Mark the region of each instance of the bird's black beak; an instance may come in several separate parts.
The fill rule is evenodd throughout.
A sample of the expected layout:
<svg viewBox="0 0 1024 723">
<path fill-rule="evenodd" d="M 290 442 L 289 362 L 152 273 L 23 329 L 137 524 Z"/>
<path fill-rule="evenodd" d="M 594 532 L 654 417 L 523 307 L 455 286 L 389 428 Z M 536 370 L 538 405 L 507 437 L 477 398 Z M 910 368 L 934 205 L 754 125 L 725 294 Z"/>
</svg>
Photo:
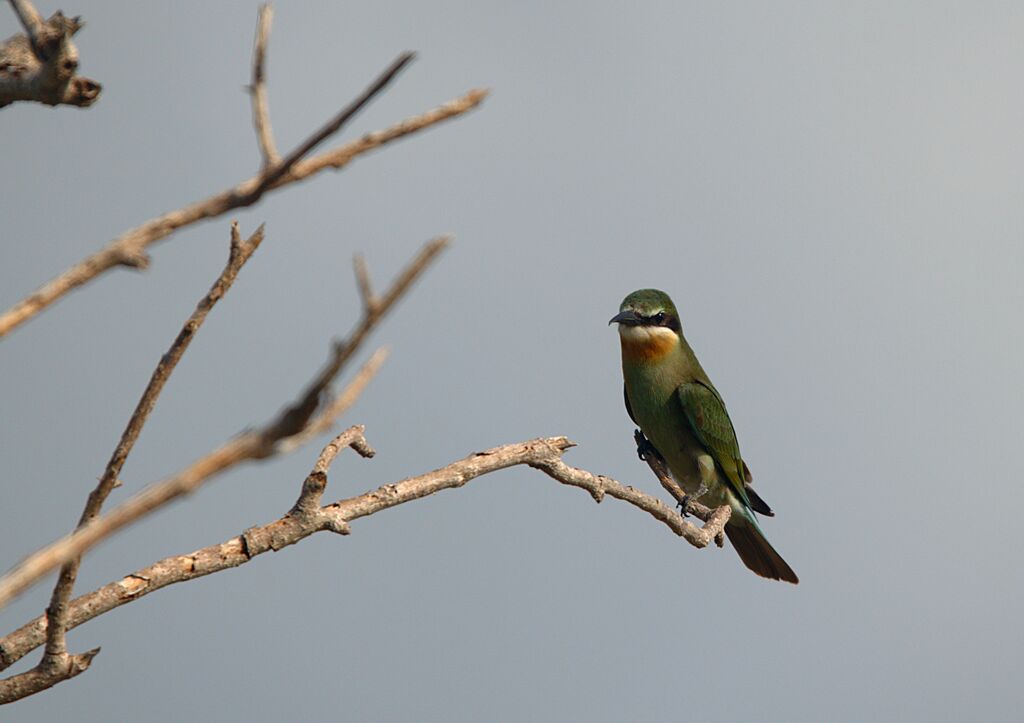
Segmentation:
<svg viewBox="0 0 1024 723">
<path fill-rule="evenodd" d="M 616 323 L 630 325 L 638 325 L 641 321 L 639 315 L 634 310 L 628 309 L 619 313 L 608 322 L 609 324 Z"/>
</svg>

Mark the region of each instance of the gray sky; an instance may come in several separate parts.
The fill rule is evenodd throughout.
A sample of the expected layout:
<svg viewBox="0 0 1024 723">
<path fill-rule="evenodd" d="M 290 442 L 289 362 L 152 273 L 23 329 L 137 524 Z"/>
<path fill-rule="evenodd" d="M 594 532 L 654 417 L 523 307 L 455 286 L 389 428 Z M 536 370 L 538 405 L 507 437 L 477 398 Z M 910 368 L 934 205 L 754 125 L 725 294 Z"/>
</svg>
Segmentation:
<svg viewBox="0 0 1024 723">
<path fill-rule="evenodd" d="M 693 550 L 634 508 L 557 485 L 533 470 L 515 469 L 355 523 L 350 538 L 322 535 L 229 572 L 164 590 L 73 631 L 73 649 L 104 648 L 88 673 L 12 709 L 26 720 L 198 719 L 511 720 L 1009 720 L 1019 717 L 1024 584 L 1017 519 L 1024 494 L 1015 457 L 1021 447 L 1022 261 L 1024 7 L 1017 3 L 561 3 L 279 3 L 270 47 L 270 106 L 279 146 L 288 150 L 354 95 L 401 50 L 419 50 L 419 60 L 352 126 L 348 139 L 484 85 L 495 91 L 481 111 L 273 196 L 238 216 L 246 233 L 265 220 L 269 237 L 187 353 L 126 467 L 116 502 L 278 410 L 323 362 L 330 337 L 347 332 L 358 313 L 349 257 L 364 250 L 381 285 L 427 237 L 451 230 L 457 242 L 373 339 L 394 347 L 386 367 L 345 421 L 364 423 L 379 456 L 368 462 L 347 454 L 335 465 L 326 498 L 345 497 L 501 443 L 561 433 L 579 442 L 566 461 L 663 495 L 635 452 L 622 402 L 617 337 L 605 324 L 629 290 L 652 285 L 672 293 L 686 333 L 727 402 L 759 491 L 778 513 L 763 528 L 801 577 L 799 587 L 761 581 L 729 550 Z M 245 92 L 257 3 L 79 3 L 82 72 L 104 83 L 103 98 L 89 111 L 20 105 L 2 110 L 0 303 L 4 308 L 125 229 L 246 178 L 259 162 Z M 148 273 L 112 272 L 0 342 L 1 569 L 72 527 L 156 361 L 224 263 L 227 217 L 182 231 L 155 249 Z M 280 461 L 238 470 L 120 535 L 87 557 L 77 590 L 82 593 L 160 558 L 221 541 L 287 511 L 322 442 Z M 4 633 L 41 611 L 50 591 L 47 581 L 0 613 Z M 13 13 L 3 10 L 0 36 L 15 32 Z"/>
</svg>

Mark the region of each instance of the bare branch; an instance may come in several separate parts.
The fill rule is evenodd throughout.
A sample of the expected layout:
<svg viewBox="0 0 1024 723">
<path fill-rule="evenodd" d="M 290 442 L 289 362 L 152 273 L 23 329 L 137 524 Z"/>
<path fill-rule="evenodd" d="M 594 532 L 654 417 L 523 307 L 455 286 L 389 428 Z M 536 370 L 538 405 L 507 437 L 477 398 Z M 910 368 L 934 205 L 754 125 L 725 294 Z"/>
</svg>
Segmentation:
<svg viewBox="0 0 1024 723">
<path fill-rule="evenodd" d="M 385 353 L 382 349 L 372 357 L 338 398 L 324 403 L 329 386 L 383 317 L 449 242 L 449 237 L 439 237 L 428 242 L 398 275 L 382 298 L 378 310 L 364 312 L 363 318 L 346 340 L 334 344 L 331 356 L 324 368 L 310 383 L 297 400 L 262 427 L 248 430 L 193 463 L 180 473 L 147 488 L 104 515 L 93 519 L 70 534 L 32 554 L 0 578 L 0 608 L 51 570 L 78 557 L 110 535 L 180 496 L 193 492 L 214 476 L 245 461 L 268 458 L 291 450 L 317 432 L 328 428 L 355 400 L 383 362 Z"/>
<path fill-rule="evenodd" d="M 281 448 L 275 451 L 289 450 L 325 429 L 323 418 L 310 422 L 310 417 L 321 401 L 321 394 L 328 384 L 347 363 L 384 316 L 422 274 L 439 253 L 450 244 L 451 236 L 440 236 L 426 243 L 393 281 L 387 292 L 373 309 L 364 308 L 362 318 L 346 340 L 335 344 L 332 358 L 319 375 L 310 384 L 306 391 L 294 405 L 283 412 L 278 422 L 280 426 L 271 431 L 271 435 L 281 441 Z M 337 401 L 323 405 L 325 410 L 333 409 L 343 399 L 343 395 Z"/>
<path fill-rule="evenodd" d="M 667 463 L 661 454 L 646 437 L 641 430 L 636 429 L 634 433 L 638 454 L 642 460 L 646 461 L 651 470 L 665 489 L 677 500 L 678 506 L 684 514 L 691 514 L 707 523 L 712 519 L 712 515 L 719 511 L 709 508 L 698 502 L 684 491 L 672 477 Z M 726 515 L 723 526 L 715 536 L 715 543 L 720 548 L 724 546 L 724 523 L 730 515 Z"/>
<path fill-rule="evenodd" d="M 248 460 L 265 459 L 279 453 L 278 442 L 286 437 L 275 436 L 290 427 L 287 417 L 295 410 L 294 406 L 287 409 L 264 427 L 244 432 L 191 464 L 176 475 L 148 487 L 108 512 L 29 556 L 0 578 L 0 608 L 53 569 L 83 554 L 116 532 L 178 498 L 196 491 L 205 483 L 219 474 Z"/>
<path fill-rule="evenodd" d="M 605 495 L 627 502 L 646 512 L 697 548 L 704 548 L 723 527 L 729 516 L 728 507 L 717 510 L 703 527 L 698 527 L 686 521 L 683 517 L 654 497 L 602 475 L 598 475 L 566 465 L 561 458 L 562 454 L 576 444 L 564 437 L 552 437 L 504 446 L 477 453 L 432 472 L 381 487 L 377 490 L 323 507 L 322 512 L 337 524 L 342 525 L 385 509 L 430 495 L 443 490 L 461 487 L 474 478 L 509 467 L 524 464 L 540 470 L 560 483 L 587 490 L 595 501 L 601 502 Z"/>
<path fill-rule="evenodd" d="M 295 517 L 311 518 L 319 514 L 322 497 L 326 487 L 328 471 L 338 453 L 346 447 L 351 447 L 365 458 L 373 458 L 375 452 L 364 437 L 364 425 L 354 425 L 343 432 L 325 446 L 312 470 L 303 483 L 300 495 L 294 506 L 288 514 Z"/>
<path fill-rule="evenodd" d="M 79 529 L 96 518 L 108 496 L 114 488 L 121 470 L 156 402 L 164 386 L 214 305 L 227 293 L 242 267 L 260 245 L 264 236 L 263 225 L 246 241 L 241 239 L 237 222 L 231 224 L 229 258 L 223 270 L 208 292 L 199 302 L 168 350 L 157 365 L 96 487 L 88 498 L 78 524 Z M 52 680 L 56 674 L 62 671 L 70 677 L 85 669 L 68 664 L 65 632 L 67 617 L 67 607 L 77 576 L 81 559 L 76 557 L 62 567 L 47 610 L 49 621 L 46 651 L 37 668 L 40 674 L 47 673 L 44 679 Z"/>
<path fill-rule="evenodd" d="M 332 399 L 328 399 L 322 402 L 320 412 L 308 422 L 305 428 L 277 443 L 276 452 L 280 454 L 287 454 L 304 445 L 315 437 L 330 430 L 336 420 L 354 404 L 370 381 L 374 378 L 389 355 L 388 347 L 383 347 L 376 350 L 360 369 L 341 393 Z M 335 345 L 335 355 L 339 350 L 341 345 Z"/>
<path fill-rule="evenodd" d="M 450 245 L 452 238 L 449 234 L 435 238 L 426 243 L 393 281 L 390 287 L 382 297 L 372 296 L 373 303 L 367 303 L 366 293 L 372 286 L 364 261 L 359 255 L 355 264 L 357 280 L 364 303 L 363 319 L 351 335 L 347 343 L 354 350 L 374 327 L 381 317 L 388 313 L 392 306 L 402 297 L 421 274 L 440 253 Z M 345 352 L 350 356 L 352 352 Z"/>
<path fill-rule="evenodd" d="M 503 446 L 474 454 L 434 471 L 380 487 L 375 490 L 319 508 L 309 503 L 309 499 L 320 494 L 318 473 L 325 475 L 335 453 L 346 444 L 368 457 L 371 451 L 365 443 L 361 427 L 352 427 L 327 446 L 304 485 L 302 495 L 290 514 L 266 525 L 248 529 L 241 535 L 186 555 L 167 558 L 72 601 L 68 623 L 71 629 L 111 610 L 167 586 L 242 565 L 262 553 L 280 550 L 322 530 L 348 534 L 349 522 L 448 489 L 460 488 L 475 478 L 517 465 L 530 465 L 560 483 L 584 489 L 599 503 L 606 495 L 627 502 L 667 526 L 674 533 L 698 548 L 707 546 L 729 518 L 728 506 L 715 511 L 703 528 L 696 527 L 658 499 L 608 478 L 566 465 L 560 456 L 575 444 L 564 437 L 543 438 Z M 45 641 L 46 620 L 43 615 L 0 639 L 0 670 L 12 664 Z"/>
<path fill-rule="evenodd" d="M 70 268 L 0 315 L 0 338 L 39 313 L 69 292 L 117 266 L 144 267 L 149 263 L 145 251 L 151 245 L 183 227 L 202 220 L 219 216 L 241 206 L 249 205 L 256 200 L 248 198 L 261 181 L 259 174 L 230 189 L 152 220 L 125 233 L 113 240 L 104 248 Z M 325 169 L 340 169 L 367 152 L 451 118 L 456 117 L 478 106 L 488 94 L 486 90 L 474 90 L 459 98 L 418 116 L 407 119 L 384 130 L 374 132 L 317 156 L 299 161 L 270 188 L 277 189 L 310 177 Z"/>
<path fill-rule="evenodd" d="M 45 23 L 29 0 L 9 0 L 27 33 L 13 36 L 0 44 L 0 107 L 19 101 L 35 101 L 50 105 L 68 104 L 83 107 L 91 105 L 99 96 L 101 85 L 95 81 L 76 74 L 78 66 L 78 51 L 71 38 L 83 25 L 79 18 L 68 18 L 58 11 Z"/>
<path fill-rule="evenodd" d="M 371 312 L 376 309 L 379 302 L 373 291 L 373 286 L 369 275 L 365 257 L 361 254 L 356 254 L 353 258 L 353 265 L 358 287 L 363 304 L 364 310 Z"/>
<path fill-rule="evenodd" d="M 268 2 L 260 7 L 254 48 L 252 70 L 252 82 L 249 88 L 252 104 L 253 121 L 262 158 L 262 166 L 264 170 L 280 162 L 280 158 L 274 142 L 269 115 L 265 76 L 265 68 L 268 43 L 273 14 L 272 7 Z"/>
<path fill-rule="evenodd" d="M 29 556 L 0 579 L 0 608 L 50 571 L 81 555 L 109 536 L 174 500 L 195 491 L 210 479 L 245 461 L 268 458 L 279 453 L 278 443 L 303 430 L 311 417 L 313 410 L 306 414 L 301 399 L 263 427 L 245 432 L 194 462 L 178 474 L 150 486 L 106 513 Z M 317 398 L 332 378 L 317 389 Z M 328 366 L 335 366 L 336 354 Z"/>
<path fill-rule="evenodd" d="M 279 163 L 265 171 L 254 188 L 247 193 L 251 198 L 246 204 L 254 202 L 268 189 L 289 172 L 294 166 L 317 146 L 329 137 L 337 132 L 376 96 L 383 91 L 405 66 L 416 57 L 410 51 L 400 55 L 367 89 L 320 129 L 311 136 Z"/>
</svg>

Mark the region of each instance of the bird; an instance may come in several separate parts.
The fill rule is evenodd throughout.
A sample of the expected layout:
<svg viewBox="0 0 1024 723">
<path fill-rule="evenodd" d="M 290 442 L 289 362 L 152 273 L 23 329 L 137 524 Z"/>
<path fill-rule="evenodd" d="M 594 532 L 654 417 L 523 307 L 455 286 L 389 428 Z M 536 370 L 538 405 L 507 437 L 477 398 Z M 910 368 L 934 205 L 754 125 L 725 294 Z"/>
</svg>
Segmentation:
<svg viewBox="0 0 1024 723">
<path fill-rule="evenodd" d="M 724 531 L 744 564 L 758 576 L 798 584 L 796 573 L 766 539 L 754 514 L 774 516 L 773 511 L 751 487 L 752 476 L 741 454 L 735 430 L 723 400 L 683 335 L 679 314 L 669 295 L 657 289 L 641 289 L 627 295 L 609 324 L 617 324 L 621 346 L 625 406 L 630 418 L 666 461 L 673 476 L 687 495 L 711 507 L 728 505 L 732 511 Z"/>
</svg>

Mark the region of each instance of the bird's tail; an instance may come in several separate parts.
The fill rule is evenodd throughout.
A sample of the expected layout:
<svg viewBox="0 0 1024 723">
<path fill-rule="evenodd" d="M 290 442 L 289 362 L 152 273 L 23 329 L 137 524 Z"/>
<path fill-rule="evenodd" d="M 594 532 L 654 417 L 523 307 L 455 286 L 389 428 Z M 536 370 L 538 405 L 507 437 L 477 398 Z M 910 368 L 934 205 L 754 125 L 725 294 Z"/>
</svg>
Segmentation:
<svg viewBox="0 0 1024 723">
<path fill-rule="evenodd" d="M 767 540 L 757 524 L 747 512 L 734 509 L 733 514 L 725 528 L 726 534 L 745 565 L 756 574 L 766 578 L 785 581 L 795 584 L 799 582 L 797 575 Z"/>
</svg>

